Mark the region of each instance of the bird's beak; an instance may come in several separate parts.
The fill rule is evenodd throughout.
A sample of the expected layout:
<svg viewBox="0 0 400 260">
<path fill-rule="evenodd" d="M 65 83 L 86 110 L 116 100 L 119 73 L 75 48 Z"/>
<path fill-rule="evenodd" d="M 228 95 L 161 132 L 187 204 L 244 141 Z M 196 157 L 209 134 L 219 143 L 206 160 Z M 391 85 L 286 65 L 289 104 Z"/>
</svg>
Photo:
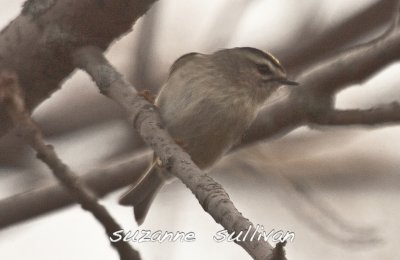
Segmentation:
<svg viewBox="0 0 400 260">
<path fill-rule="evenodd" d="M 279 80 L 279 84 L 280 83 L 283 85 L 294 86 L 298 86 L 299 84 L 298 82 L 290 80 L 286 78 L 283 78 Z"/>
</svg>

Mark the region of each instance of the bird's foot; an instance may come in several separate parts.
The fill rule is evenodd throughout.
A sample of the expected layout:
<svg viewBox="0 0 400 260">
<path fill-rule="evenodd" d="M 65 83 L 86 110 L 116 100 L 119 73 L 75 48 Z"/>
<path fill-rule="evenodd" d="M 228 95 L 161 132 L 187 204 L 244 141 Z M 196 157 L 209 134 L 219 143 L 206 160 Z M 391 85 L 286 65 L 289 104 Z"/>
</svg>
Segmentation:
<svg viewBox="0 0 400 260">
<path fill-rule="evenodd" d="M 139 92 L 138 91 L 138 96 L 140 96 L 147 100 L 149 102 L 153 104 L 154 104 L 155 100 L 155 96 L 151 94 L 149 90 L 143 90 Z"/>
<path fill-rule="evenodd" d="M 177 138 L 173 140 L 176 142 L 177 146 L 178 145 L 182 148 L 184 149 L 188 147 L 188 145 L 184 140 Z"/>
</svg>

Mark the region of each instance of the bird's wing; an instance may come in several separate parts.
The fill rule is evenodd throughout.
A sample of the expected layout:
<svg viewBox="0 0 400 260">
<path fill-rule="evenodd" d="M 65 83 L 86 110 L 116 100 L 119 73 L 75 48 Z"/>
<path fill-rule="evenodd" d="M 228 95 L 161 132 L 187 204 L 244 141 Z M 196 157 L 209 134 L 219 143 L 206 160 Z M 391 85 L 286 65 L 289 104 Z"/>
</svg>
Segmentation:
<svg viewBox="0 0 400 260">
<path fill-rule="evenodd" d="M 192 53 L 185 54 L 183 55 L 179 58 L 172 64 L 170 68 L 169 75 L 170 76 L 179 68 L 181 67 L 189 61 L 193 59 L 195 57 L 200 57 L 204 55 L 204 54 L 197 53 L 195 52 L 190 52 Z"/>
</svg>

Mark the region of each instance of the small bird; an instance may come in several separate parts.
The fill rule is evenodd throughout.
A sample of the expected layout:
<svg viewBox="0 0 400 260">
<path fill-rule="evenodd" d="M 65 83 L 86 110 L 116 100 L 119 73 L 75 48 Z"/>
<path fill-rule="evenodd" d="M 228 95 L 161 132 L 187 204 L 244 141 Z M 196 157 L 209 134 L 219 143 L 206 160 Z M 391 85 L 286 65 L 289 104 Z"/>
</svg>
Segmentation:
<svg viewBox="0 0 400 260">
<path fill-rule="evenodd" d="M 259 109 L 270 95 L 279 87 L 283 85 L 299 85 L 297 83 L 288 79 L 285 70 L 276 58 L 270 54 L 255 48 L 247 47 L 239 47 L 230 49 L 224 49 L 209 55 L 197 53 L 186 54 L 176 60 L 171 67 L 168 79 L 161 89 L 155 101 L 166 127 L 173 138 L 178 141 L 190 156 L 194 163 L 201 169 L 206 169 L 213 165 L 223 154 L 239 141 L 256 116 Z M 152 202 L 157 192 L 172 175 L 165 170 L 155 155 L 147 172 L 120 198 L 119 204 L 133 206 L 135 218 L 138 224 L 142 224 Z"/>
</svg>

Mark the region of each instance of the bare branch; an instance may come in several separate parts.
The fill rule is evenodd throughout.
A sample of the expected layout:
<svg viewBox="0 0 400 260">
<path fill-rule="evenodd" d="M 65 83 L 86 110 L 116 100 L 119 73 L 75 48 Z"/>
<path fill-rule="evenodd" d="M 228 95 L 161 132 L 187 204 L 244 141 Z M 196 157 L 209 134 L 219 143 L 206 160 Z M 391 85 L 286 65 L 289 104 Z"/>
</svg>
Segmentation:
<svg viewBox="0 0 400 260">
<path fill-rule="evenodd" d="M 338 50 L 353 43 L 358 40 L 366 36 L 388 24 L 388 19 L 392 14 L 398 0 L 381 0 L 374 3 L 366 9 L 357 14 L 342 21 L 334 27 L 325 30 L 315 38 L 308 40 L 304 41 L 303 33 L 300 35 L 301 39 L 293 39 L 296 43 L 296 47 L 290 46 L 290 48 L 286 47 L 282 50 L 277 50 L 277 53 L 288 71 L 292 73 L 301 71 L 318 61 L 325 59 L 333 55 L 336 55 Z"/>
<path fill-rule="evenodd" d="M 29 191 L 9 197 L 0 201 L 0 212 L 7 212 L 7 214 L 3 214 L 0 220 L 0 229 L 40 215 L 53 210 L 59 209 L 65 206 L 71 205 L 76 201 L 60 182 L 42 187 L 33 189 Z M 147 169 L 150 158 L 150 154 L 145 154 L 114 165 L 92 170 L 81 177 L 78 182 L 83 183 L 96 193 L 97 196 L 101 197 L 111 192 L 121 188 L 141 177 L 143 172 Z"/>
<path fill-rule="evenodd" d="M 32 110 L 59 88 L 60 84 L 74 69 L 70 55 L 71 50 L 80 46 L 93 45 L 98 46 L 104 50 L 108 47 L 111 42 L 130 30 L 133 24 L 157 0 L 104 0 L 100 1 L 84 0 L 56 1 L 57 0 L 37 1 L 30 0 L 25 3 L 21 14 L 0 32 L 0 68 L 12 68 L 19 74 L 21 87 L 25 93 L 27 109 Z M 10 120 L 3 107 L 0 107 L 0 137 L 8 131 L 11 126 Z"/>
<path fill-rule="evenodd" d="M 74 54 L 74 60 L 76 65 L 88 72 L 97 84 L 101 92 L 112 99 L 119 104 L 126 110 L 128 118 L 132 125 L 140 134 L 145 142 L 153 149 L 155 153 L 161 160 L 166 170 L 178 177 L 194 194 L 204 209 L 213 217 L 216 222 L 220 224 L 230 233 L 234 232 L 237 234 L 242 231 L 250 230 L 256 232 L 255 226 L 238 211 L 221 185 L 199 169 L 193 162 L 188 154 L 179 147 L 167 132 L 164 127 L 156 107 L 137 94 L 135 88 L 125 81 L 122 77 L 108 62 L 104 57 L 101 50 L 91 46 L 78 49 Z M 265 241 L 242 241 L 236 242 L 241 246 L 255 259 L 266 259 L 272 254 L 272 247 Z"/>
<path fill-rule="evenodd" d="M 108 237 L 112 237 L 113 233 L 122 229 L 103 206 L 98 203 L 96 195 L 85 185 L 79 181 L 76 174 L 66 165 L 62 162 L 55 152 L 53 147 L 45 143 L 43 139 L 42 134 L 39 128 L 31 118 L 28 111 L 26 110 L 24 100 L 22 99 L 17 76 L 15 72 L 3 70 L 0 73 L 0 96 L 14 124 L 22 138 L 37 152 L 37 157 L 45 163 L 52 171 L 54 175 L 69 191 L 76 201 L 80 203 L 83 209 L 90 211 L 94 216 L 104 227 Z M 140 254 L 127 243 L 122 241 L 110 244 L 118 251 L 121 260 L 135 260 L 140 259 Z"/>
<path fill-rule="evenodd" d="M 328 113 L 325 117 L 315 121 L 314 122 L 321 125 L 336 125 L 340 126 L 347 125 L 345 126 L 354 125 L 360 125 L 373 126 L 387 124 L 398 124 L 400 121 L 400 104 L 397 102 L 392 102 L 392 103 L 369 109 L 363 110 L 356 109 L 350 110 L 334 110 Z"/>
<path fill-rule="evenodd" d="M 308 89 L 313 89 L 317 92 L 323 92 L 326 94 L 332 94 L 350 85 L 362 82 L 380 70 L 385 66 L 399 59 L 400 57 L 400 30 L 398 26 L 390 26 L 383 35 L 365 44 L 359 45 L 341 53 L 335 57 L 323 62 L 301 75 L 298 80 Z M 396 24 L 398 13 L 396 8 L 395 16 L 392 24 Z"/>
</svg>

